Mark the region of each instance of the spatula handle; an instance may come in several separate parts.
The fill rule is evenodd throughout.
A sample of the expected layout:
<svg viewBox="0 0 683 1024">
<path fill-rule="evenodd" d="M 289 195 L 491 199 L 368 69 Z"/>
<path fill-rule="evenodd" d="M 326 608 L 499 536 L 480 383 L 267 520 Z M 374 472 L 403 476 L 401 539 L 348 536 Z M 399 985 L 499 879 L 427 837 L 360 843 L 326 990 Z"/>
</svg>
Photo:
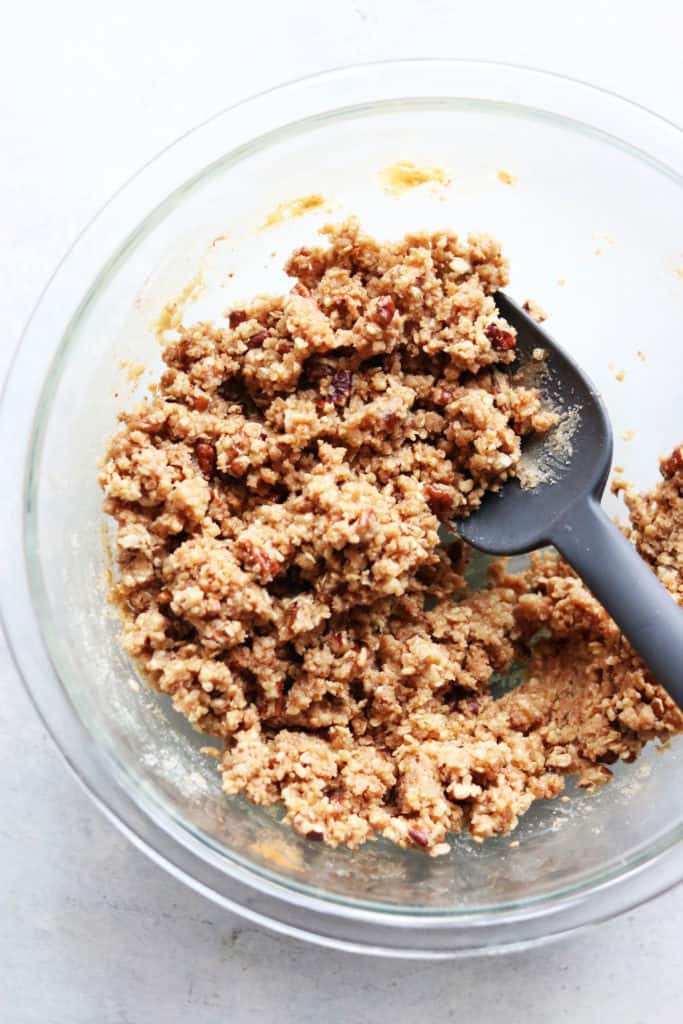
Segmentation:
<svg viewBox="0 0 683 1024">
<path fill-rule="evenodd" d="M 550 541 L 572 566 L 620 628 L 656 678 L 679 706 L 683 709 L 683 610 L 606 514 L 597 499 L 590 497 L 570 508 L 565 516 L 554 525 Z"/>
</svg>

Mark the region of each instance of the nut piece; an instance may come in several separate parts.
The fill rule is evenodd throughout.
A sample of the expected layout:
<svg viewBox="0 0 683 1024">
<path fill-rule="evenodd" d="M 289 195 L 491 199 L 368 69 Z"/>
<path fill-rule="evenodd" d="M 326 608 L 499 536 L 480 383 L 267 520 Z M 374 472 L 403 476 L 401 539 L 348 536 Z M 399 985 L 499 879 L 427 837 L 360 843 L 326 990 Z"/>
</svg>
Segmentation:
<svg viewBox="0 0 683 1024">
<path fill-rule="evenodd" d="M 333 402 L 337 404 L 343 404 L 348 400 L 353 386 L 353 376 L 351 370 L 339 370 L 333 375 L 330 385 L 330 396 Z"/>
<path fill-rule="evenodd" d="M 660 697 L 656 697 L 651 701 L 650 706 L 657 719 L 663 718 L 665 713 L 665 707 L 664 703 Z"/>
<path fill-rule="evenodd" d="M 280 572 L 282 565 L 280 561 L 272 556 L 262 548 L 250 541 L 244 541 L 244 547 L 246 552 L 251 558 L 255 564 L 259 574 L 263 579 L 268 580 L 272 579 Z M 293 616 L 296 617 L 296 609 Z"/>
<path fill-rule="evenodd" d="M 190 401 L 191 406 L 195 411 L 203 412 L 207 409 L 210 403 L 210 399 L 207 395 L 201 394 L 192 397 Z"/>
<path fill-rule="evenodd" d="M 376 321 L 383 326 L 387 326 L 392 320 L 395 314 L 395 304 L 390 296 L 380 296 L 377 301 L 375 316 Z"/>
<path fill-rule="evenodd" d="M 234 310 L 229 313 L 229 321 L 230 327 L 234 329 L 240 324 L 247 320 L 247 313 L 243 310 Z"/>
<path fill-rule="evenodd" d="M 246 342 L 249 348 L 253 348 L 263 344 L 264 341 L 268 338 L 269 334 L 268 330 L 262 329 L 249 336 Z"/>
<path fill-rule="evenodd" d="M 453 498 L 447 486 L 438 484 L 428 484 L 425 489 L 427 497 L 427 501 L 431 511 L 435 515 L 443 522 L 447 521 L 451 516 L 453 508 Z"/>
<path fill-rule="evenodd" d="M 683 444 L 673 451 L 669 457 L 660 463 L 660 470 L 664 479 L 670 479 L 683 468 Z"/>
<path fill-rule="evenodd" d="M 195 451 L 196 456 L 201 472 L 209 479 L 214 473 L 216 462 L 216 452 L 214 446 L 207 442 L 200 441 L 196 444 Z"/>
<path fill-rule="evenodd" d="M 300 297 L 309 298 L 311 297 L 311 292 L 302 282 L 297 282 L 290 290 L 291 294 L 296 294 L 300 296 Z"/>
<path fill-rule="evenodd" d="M 422 847 L 428 847 L 431 842 L 431 837 L 422 829 L 418 827 L 411 827 L 408 833 L 409 837 L 413 842 Z"/>
<path fill-rule="evenodd" d="M 504 330 L 494 323 L 490 323 L 485 331 L 485 335 L 491 342 L 494 348 L 500 351 L 506 351 L 515 347 L 516 343 L 516 338 L 511 332 Z"/>
</svg>

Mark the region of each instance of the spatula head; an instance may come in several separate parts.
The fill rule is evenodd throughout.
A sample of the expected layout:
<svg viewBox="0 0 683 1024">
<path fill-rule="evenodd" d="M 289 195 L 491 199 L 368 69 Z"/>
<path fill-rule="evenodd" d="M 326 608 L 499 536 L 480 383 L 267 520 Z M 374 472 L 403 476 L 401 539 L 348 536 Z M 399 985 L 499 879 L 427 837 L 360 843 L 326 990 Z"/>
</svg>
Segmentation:
<svg viewBox="0 0 683 1024">
<path fill-rule="evenodd" d="M 517 361 L 512 369 L 533 366 L 533 350 L 541 348 L 546 354 L 536 385 L 546 401 L 561 417 L 560 427 L 546 435 L 529 437 L 523 444 L 524 464 L 533 471 L 524 473 L 527 479 L 537 467 L 538 483 L 521 485 L 516 478 L 505 483 L 500 492 L 486 494 L 479 509 L 468 517 L 454 520 L 453 528 L 468 544 L 489 554 L 508 555 L 524 553 L 549 544 L 552 530 L 570 506 L 588 494 L 601 496 L 610 470 L 613 448 L 612 431 L 604 404 L 595 387 L 583 371 L 531 317 L 501 291 L 495 297 L 500 314 L 517 330 Z"/>
</svg>

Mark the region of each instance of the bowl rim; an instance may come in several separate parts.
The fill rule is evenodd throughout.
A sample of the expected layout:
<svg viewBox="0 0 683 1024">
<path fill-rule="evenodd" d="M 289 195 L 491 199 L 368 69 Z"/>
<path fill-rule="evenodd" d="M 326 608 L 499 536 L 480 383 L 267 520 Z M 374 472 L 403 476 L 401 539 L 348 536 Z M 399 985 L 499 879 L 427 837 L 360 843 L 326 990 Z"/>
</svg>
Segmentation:
<svg viewBox="0 0 683 1024">
<path fill-rule="evenodd" d="M 438 957 L 519 947 L 546 940 L 621 912 L 671 887 L 683 877 L 683 829 L 628 860 L 624 868 L 572 892 L 546 894 L 520 905 L 471 911 L 430 911 L 408 914 L 304 892 L 263 873 L 206 853 L 197 840 L 168 826 L 153 809 L 123 787 L 114 767 L 98 749 L 63 687 L 40 627 L 24 552 L 24 500 L 29 485 L 27 457 L 34 441 L 35 411 L 26 400 L 27 389 L 39 402 L 45 380 L 38 377 L 27 387 L 27 350 L 38 351 L 49 372 L 54 356 L 55 310 L 70 312 L 83 291 L 81 274 L 69 281 L 69 265 L 83 249 L 95 249 L 105 267 L 118 251 L 111 241 L 120 235 L 119 208 L 132 192 L 136 200 L 122 219 L 127 229 L 150 215 L 158 173 L 184 149 L 186 158 L 169 178 L 181 188 L 195 155 L 186 151 L 201 135 L 237 118 L 247 139 L 253 137 L 252 123 L 280 126 L 282 109 L 301 111 L 298 120 L 348 107 L 351 94 L 370 102 L 413 97 L 436 98 L 445 85 L 462 91 L 445 95 L 482 99 L 481 90 L 499 92 L 503 78 L 520 105 L 528 107 L 540 83 L 545 84 L 544 101 L 570 107 L 575 116 L 549 111 L 567 120 L 600 114 L 597 124 L 583 123 L 627 145 L 672 172 L 679 179 L 683 164 L 683 134 L 676 124 L 641 105 L 582 81 L 538 69 L 498 62 L 417 58 L 346 66 L 292 80 L 243 99 L 189 130 L 151 159 L 114 193 L 74 241 L 45 287 L 22 334 L 0 395 L 0 436 L 11 453 L 0 471 L 0 505 L 8 538 L 9 570 L 0 583 L 0 618 L 17 671 L 34 706 L 65 760 L 101 809 L 141 849 L 177 877 L 238 913 L 283 932 L 343 949 L 396 955 Z M 613 133 L 616 122 L 619 132 L 631 131 L 629 140 Z M 164 184 L 166 198 L 175 188 Z M 412 90 L 403 89 L 410 78 Z"/>
</svg>

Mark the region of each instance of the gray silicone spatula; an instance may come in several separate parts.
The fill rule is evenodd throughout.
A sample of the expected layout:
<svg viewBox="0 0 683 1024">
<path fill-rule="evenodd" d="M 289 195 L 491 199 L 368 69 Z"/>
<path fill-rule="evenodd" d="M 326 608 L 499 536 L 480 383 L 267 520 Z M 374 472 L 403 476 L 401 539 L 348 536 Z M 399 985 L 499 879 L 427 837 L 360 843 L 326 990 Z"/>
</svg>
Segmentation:
<svg viewBox="0 0 683 1024">
<path fill-rule="evenodd" d="M 575 570 L 618 625 L 657 679 L 683 709 L 683 611 L 600 506 L 611 464 L 613 445 L 611 426 L 602 399 L 586 375 L 533 319 L 501 292 L 495 299 L 500 312 L 517 331 L 517 349 L 520 365 L 531 359 L 533 349 L 544 348 L 546 371 L 539 385 L 543 394 L 574 423 L 570 452 L 553 454 L 552 438 L 533 437 L 525 448 L 525 461 L 537 459 L 549 478 L 532 488 L 523 488 L 516 478 L 506 483 L 499 494 L 489 493 L 471 517 L 454 521 L 454 528 L 469 545 L 490 554 L 512 556 L 552 544 Z"/>
</svg>

